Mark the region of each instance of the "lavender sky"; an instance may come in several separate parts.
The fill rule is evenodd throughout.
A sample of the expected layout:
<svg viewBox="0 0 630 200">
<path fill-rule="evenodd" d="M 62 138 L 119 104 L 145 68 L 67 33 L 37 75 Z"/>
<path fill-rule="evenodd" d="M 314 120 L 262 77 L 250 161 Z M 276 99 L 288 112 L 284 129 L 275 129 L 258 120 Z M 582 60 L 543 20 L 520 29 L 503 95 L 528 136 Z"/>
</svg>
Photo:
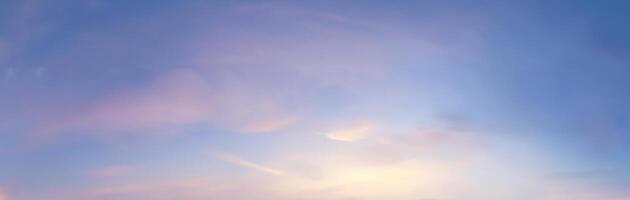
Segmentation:
<svg viewBox="0 0 630 200">
<path fill-rule="evenodd" d="M 0 200 L 462 200 L 630 200 L 630 1 L 527 1 L 482 0 L 432 1 L 247 1 L 9 0 L 0 0 Z"/>
</svg>

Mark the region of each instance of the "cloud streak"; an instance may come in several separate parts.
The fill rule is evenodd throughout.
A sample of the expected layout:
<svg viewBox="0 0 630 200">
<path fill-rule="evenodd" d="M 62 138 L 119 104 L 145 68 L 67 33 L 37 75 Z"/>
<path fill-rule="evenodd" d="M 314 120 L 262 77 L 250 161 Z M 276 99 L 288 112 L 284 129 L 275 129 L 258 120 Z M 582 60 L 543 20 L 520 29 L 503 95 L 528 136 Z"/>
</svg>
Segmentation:
<svg viewBox="0 0 630 200">
<path fill-rule="evenodd" d="M 345 142 L 350 142 L 361 139 L 369 134 L 375 127 L 375 125 L 369 122 L 358 122 L 348 125 L 347 127 L 343 127 L 332 130 L 326 133 L 325 135 L 328 139 Z"/>
<path fill-rule="evenodd" d="M 33 138 L 53 138 L 66 133 L 80 131 L 104 135 L 114 135 L 118 133 L 139 132 L 149 132 L 156 133 L 155 129 L 166 129 L 198 124 L 217 126 L 225 129 L 249 133 L 257 133 L 274 132 L 296 123 L 297 117 L 280 110 L 273 98 L 261 94 L 260 96 L 246 93 L 238 88 L 224 87 L 217 89 L 212 87 L 204 77 L 189 69 L 180 69 L 169 73 L 145 87 L 114 93 L 70 114 L 52 119 L 42 124 L 33 131 Z"/>
<path fill-rule="evenodd" d="M 245 160 L 237 156 L 223 152 L 217 151 L 211 151 L 211 154 L 215 157 L 226 162 L 245 168 L 273 175 L 279 176 L 286 175 L 286 173 L 280 170 L 279 170 L 259 164 Z"/>
</svg>

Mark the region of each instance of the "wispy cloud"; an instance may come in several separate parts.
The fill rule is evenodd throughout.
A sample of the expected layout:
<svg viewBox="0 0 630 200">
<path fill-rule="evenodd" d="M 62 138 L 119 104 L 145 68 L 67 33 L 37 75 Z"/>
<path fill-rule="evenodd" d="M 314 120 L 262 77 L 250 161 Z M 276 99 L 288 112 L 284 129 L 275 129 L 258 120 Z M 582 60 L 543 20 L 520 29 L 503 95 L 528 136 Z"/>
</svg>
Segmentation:
<svg viewBox="0 0 630 200">
<path fill-rule="evenodd" d="M 190 71 L 180 70 L 169 74 L 163 78 L 158 80 L 152 85 L 146 88 L 129 90 L 117 93 L 101 99 L 82 109 L 74 108 L 75 112 L 49 119 L 34 130 L 32 136 L 36 138 L 53 138 L 58 135 L 81 130 L 93 133 L 110 134 L 126 130 L 136 130 L 144 128 L 165 127 L 176 125 L 199 123 L 208 120 L 211 115 L 211 104 L 207 95 L 206 84 L 204 80 Z"/>
<path fill-rule="evenodd" d="M 0 188 L 0 200 L 9 200 L 9 197 L 7 193 L 6 195 L 6 192 L 2 189 L 4 188 Z"/>
<path fill-rule="evenodd" d="M 262 133 L 269 132 L 284 128 L 295 123 L 296 123 L 297 119 L 295 116 L 270 116 L 272 117 L 258 121 L 254 121 L 248 124 L 245 124 L 241 129 L 242 132 L 253 133 Z"/>
<path fill-rule="evenodd" d="M 115 198 L 123 200 L 142 199 L 162 199 L 166 200 L 177 199 L 197 200 L 216 199 L 223 199 L 246 200 L 250 199 L 271 200 L 285 200 L 294 199 L 285 197 L 270 190 L 264 185 L 266 181 L 257 181 L 254 179 L 231 177 L 223 177 L 219 175 L 210 177 L 206 176 L 188 177 L 179 177 L 154 180 L 138 180 L 130 182 L 99 186 L 89 188 L 77 195 L 61 195 L 62 199 L 89 199 L 102 200 Z"/>
<path fill-rule="evenodd" d="M 369 122 L 365 121 L 363 122 L 357 122 L 348 124 L 325 133 L 325 135 L 328 139 L 346 142 L 350 142 L 361 139 L 369 134 L 375 127 L 374 123 Z"/>
<path fill-rule="evenodd" d="M 547 6 L 512 3 L 456 4 L 434 1 L 388 3 L 318 2 L 223 2 L 179 1 L 174 4 L 145 4 L 101 1 L 48 3 L 32 0 L 15 3 L 0 3 L 0 11 L 8 11 L 0 23 L 9 28 L 0 37 L 0 115 L 3 122 L 0 137 L 2 160 L 7 159 L 9 170 L 18 167 L 21 174 L 0 173 L 0 177 L 8 177 L 10 191 L 0 191 L 0 200 L 11 198 L 38 199 L 59 199 L 252 200 L 351 200 L 468 199 L 627 200 L 627 177 L 620 177 L 621 170 L 598 175 L 615 179 L 549 181 L 543 177 L 550 168 L 595 168 L 600 165 L 625 166 L 623 112 L 617 113 L 626 98 L 623 94 L 625 76 L 620 67 L 623 59 L 607 57 L 628 51 L 622 43 L 620 29 L 605 30 L 607 22 L 595 31 L 586 26 L 559 22 Z M 570 138 L 562 132 L 576 130 L 588 117 L 581 117 L 579 96 L 593 96 L 593 103 L 612 111 L 594 124 L 591 135 Z M 436 113 L 460 113 L 488 129 L 475 129 L 440 120 Z M 581 157 L 581 149 L 586 143 L 616 159 L 611 162 L 595 162 Z M 58 143 L 28 152 L 19 151 L 22 139 Z M 543 101 L 561 96 L 571 97 L 560 104 Z M 209 146 L 229 147 L 231 152 L 205 150 Z M 155 143 L 144 141 L 167 134 L 171 138 Z M 93 166 L 134 160 L 133 165 Z M 44 161 L 54 166 L 49 168 L 25 167 L 40 165 Z M 66 191 L 79 191 L 71 198 L 65 198 Z M 32 138 L 24 139 L 20 133 L 30 131 Z M 584 17 L 570 17 L 571 21 L 586 21 Z M 595 14 L 610 23 L 608 15 Z M 73 166 L 59 175 L 57 169 Z M 585 66 L 569 69 L 575 62 Z M 555 141 L 546 148 L 540 148 L 548 141 Z M 40 173 L 47 177 L 33 181 Z M 199 146 L 203 152 L 190 152 Z"/>
<path fill-rule="evenodd" d="M 142 130 L 166 129 L 174 127 L 198 124 L 209 126 L 214 126 L 239 132 L 254 133 L 272 132 L 286 127 L 296 123 L 297 117 L 283 110 L 274 99 L 265 94 L 249 93 L 238 87 L 226 86 L 217 88 L 210 85 L 206 77 L 197 73 L 190 69 L 179 69 L 166 74 L 145 87 L 116 92 L 100 99 L 82 109 L 74 108 L 75 112 L 48 119 L 33 131 L 33 138 L 53 138 L 68 132 L 81 131 L 106 135 L 115 135 L 119 133 L 129 133 L 131 129 L 136 133 L 147 132 Z M 153 133 L 157 131 L 147 131 Z"/>
<path fill-rule="evenodd" d="M 96 170 L 90 173 L 92 175 L 90 176 L 99 177 L 114 177 L 124 175 L 130 172 L 134 169 L 134 167 L 129 165 L 112 165 L 114 166 L 110 166 Z"/>
<path fill-rule="evenodd" d="M 210 153 L 215 157 L 222 160 L 235 165 L 246 168 L 251 169 L 256 171 L 278 176 L 285 175 L 286 173 L 280 170 L 276 169 L 249 161 L 243 159 L 235 155 L 234 155 L 219 151 L 211 151 Z"/>
</svg>

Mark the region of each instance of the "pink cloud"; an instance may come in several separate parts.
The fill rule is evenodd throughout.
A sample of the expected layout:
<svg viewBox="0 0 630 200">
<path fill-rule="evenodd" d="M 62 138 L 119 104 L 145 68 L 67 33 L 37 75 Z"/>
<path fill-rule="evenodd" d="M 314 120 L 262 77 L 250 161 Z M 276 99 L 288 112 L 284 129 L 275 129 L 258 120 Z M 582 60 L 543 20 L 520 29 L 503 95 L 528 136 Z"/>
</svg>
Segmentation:
<svg viewBox="0 0 630 200">
<path fill-rule="evenodd" d="M 109 133 L 124 130 L 132 130 L 142 128 L 197 123 L 207 120 L 211 114 L 211 103 L 205 81 L 191 71 L 185 70 L 179 70 L 168 74 L 146 88 L 134 89 L 116 93 L 96 101 L 87 107 L 76 112 L 51 119 L 40 125 L 34 132 L 34 137 L 46 138 L 72 131 L 89 131 L 99 133 Z"/>
<path fill-rule="evenodd" d="M 229 163 L 242 167 L 269 174 L 278 176 L 285 175 L 286 173 L 280 170 L 276 169 L 260 164 L 245 160 L 235 155 L 234 155 L 219 151 L 212 151 L 211 154 L 215 157 Z"/>
<path fill-rule="evenodd" d="M 206 124 L 243 132 L 273 132 L 298 123 L 303 118 L 298 112 L 318 107 L 313 102 L 302 97 L 306 90 L 315 90 L 332 86 L 347 89 L 361 88 L 371 81 L 387 76 L 390 68 L 400 65 L 390 60 L 400 60 L 409 55 L 422 58 L 422 63 L 428 66 L 451 60 L 450 52 L 457 49 L 434 41 L 429 33 L 416 30 L 408 30 L 398 24 L 387 23 L 387 20 L 368 20 L 353 16 L 324 11 L 311 11 L 295 7 L 276 7 L 272 5 L 247 5 L 237 7 L 233 13 L 264 18 L 272 23 L 277 20 L 292 24 L 293 31 L 287 31 L 288 35 L 278 36 L 264 29 L 251 31 L 239 26 L 218 27 L 202 37 L 196 45 L 191 46 L 193 53 L 192 58 L 193 68 L 168 72 L 147 86 L 129 90 L 115 92 L 74 113 L 45 120 L 34 132 L 37 137 L 51 137 L 57 134 L 76 131 L 108 133 L 150 128 L 194 124 Z M 445 26 L 453 26 L 450 20 Z M 471 32 L 477 30 L 470 27 Z"/>
<path fill-rule="evenodd" d="M 123 175 L 128 173 L 132 171 L 133 167 L 129 165 L 113 165 L 115 166 L 110 166 L 96 170 L 92 172 L 91 173 L 92 176 L 97 177 L 114 177 Z"/>
<path fill-rule="evenodd" d="M 284 128 L 290 125 L 295 123 L 298 119 L 294 116 L 272 116 L 272 117 L 258 121 L 254 121 L 248 124 L 245 124 L 241 129 L 242 132 L 253 133 L 262 133 L 269 132 Z"/>
<path fill-rule="evenodd" d="M 9 197 L 7 193 L 1 188 L 0 189 L 0 200 L 9 200 Z"/>
<path fill-rule="evenodd" d="M 96 200 L 115 199 L 125 200 L 140 199 L 170 200 L 175 199 L 200 200 L 213 199 L 224 199 L 245 200 L 249 199 L 272 200 L 279 200 L 290 199 L 285 197 L 270 190 L 263 182 L 259 182 L 250 177 L 230 177 L 214 176 L 210 177 L 206 176 L 198 176 L 194 177 L 179 177 L 150 180 L 140 180 L 118 183 L 87 188 L 76 194 L 65 194 L 60 196 L 64 199 L 92 199 Z"/>
<path fill-rule="evenodd" d="M 211 108 L 212 102 L 209 101 L 207 83 L 199 76 L 188 70 L 184 70 L 168 74 L 165 78 L 158 80 L 156 84 L 146 89 L 139 91 L 130 91 L 107 98 L 99 102 L 88 112 L 81 118 L 81 123 L 93 125 L 100 124 L 112 128 L 124 128 L 136 126 L 147 126 L 165 124 L 170 124 L 193 123 L 205 120 L 211 113 Z"/>
<path fill-rule="evenodd" d="M 47 120 L 34 130 L 33 137 L 40 139 L 53 138 L 57 135 L 75 131 L 79 131 L 91 133 L 101 133 L 107 135 L 114 133 L 124 133 L 130 130 L 150 130 L 156 128 L 163 131 L 177 126 L 197 124 L 211 125 L 236 131 L 257 133 L 262 132 L 272 132 L 296 123 L 297 118 L 279 106 L 275 98 L 268 94 L 255 92 L 251 89 L 228 84 L 224 84 L 220 86 L 211 86 L 204 75 L 195 72 L 191 69 L 180 69 L 167 73 L 146 87 L 116 92 L 88 105 L 87 107 L 66 115 L 57 115 Z"/>
<path fill-rule="evenodd" d="M 380 127 L 375 126 L 375 121 L 370 124 L 366 124 L 357 127 L 349 126 L 347 131 L 335 131 L 326 135 L 327 138 L 342 141 L 355 141 L 348 146 L 363 160 L 370 163 L 379 163 L 383 164 L 400 162 L 411 159 L 424 158 L 429 159 L 435 155 L 441 155 L 442 159 L 465 163 L 481 159 L 489 154 L 490 148 L 482 146 L 476 134 L 473 130 L 440 126 L 425 125 L 417 126 L 396 131 L 388 128 L 386 123 L 379 123 Z"/>
<path fill-rule="evenodd" d="M 264 21 L 269 24 L 280 23 L 286 30 L 280 35 L 276 32 L 261 28 L 246 26 L 228 26 L 216 29 L 208 38 L 200 42 L 195 56 L 198 64 L 214 70 L 223 70 L 235 72 L 253 69 L 284 75 L 276 77 L 285 80 L 309 81 L 309 83 L 329 86 L 352 87 L 386 76 L 391 68 L 400 67 L 401 63 L 392 63 L 391 60 L 402 61 L 413 58 L 413 62 L 428 68 L 444 67 L 448 63 L 460 58 L 471 58 L 477 56 L 481 49 L 480 34 L 483 27 L 483 19 L 469 13 L 457 13 L 465 16 L 452 19 L 431 19 L 412 23 L 420 23 L 422 28 L 414 29 L 401 23 L 400 19 L 382 18 L 336 13 L 330 11 L 278 5 L 271 3 L 265 4 L 246 4 L 237 6 L 233 14 Z M 443 39 L 444 35 L 448 35 L 449 39 Z"/>
</svg>

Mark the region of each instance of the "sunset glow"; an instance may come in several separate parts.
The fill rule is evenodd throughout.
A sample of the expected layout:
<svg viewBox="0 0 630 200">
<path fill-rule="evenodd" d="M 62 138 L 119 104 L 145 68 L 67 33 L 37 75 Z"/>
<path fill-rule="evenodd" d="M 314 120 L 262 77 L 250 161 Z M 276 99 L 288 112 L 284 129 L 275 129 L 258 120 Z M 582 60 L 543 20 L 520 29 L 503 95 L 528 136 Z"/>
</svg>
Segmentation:
<svg viewBox="0 0 630 200">
<path fill-rule="evenodd" d="M 630 1 L 447 0 L 385 1 L 257 1 L 33 0 L 0 0 L 0 200 L 630 200 L 630 24 Z"/>
</svg>

